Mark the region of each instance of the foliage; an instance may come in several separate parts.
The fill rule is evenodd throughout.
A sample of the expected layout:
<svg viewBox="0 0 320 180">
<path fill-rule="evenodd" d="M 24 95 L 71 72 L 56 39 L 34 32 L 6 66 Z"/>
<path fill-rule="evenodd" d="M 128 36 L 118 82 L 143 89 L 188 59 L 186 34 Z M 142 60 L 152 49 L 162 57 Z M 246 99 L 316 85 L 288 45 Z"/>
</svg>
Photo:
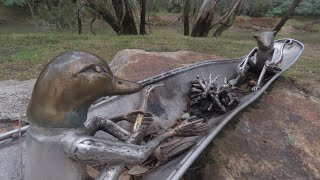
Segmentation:
<svg viewBox="0 0 320 180">
<path fill-rule="evenodd" d="M 245 14 L 251 17 L 262 17 L 268 15 L 270 16 L 281 15 L 285 14 L 287 12 L 288 8 L 292 2 L 292 0 L 246 0 L 245 3 Z M 315 16 L 319 16 L 320 14 L 320 1 L 318 0 L 303 0 L 300 4 L 296 9 L 294 15 Z"/>
<path fill-rule="evenodd" d="M 220 16 L 224 14 L 229 8 L 231 4 L 232 0 L 223 0 L 225 1 L 220 1 L 217 5 L 215 9 L 214 8 L 215 14 L 216 16 Z"/>
<path fill-rule="evenodd" d="M 76 25 L 76 21 L 75 17 L 77 6 L 75 2 L 74 4 L 74 0 L 65 0 L 61 1 L 57 0 L 47 1 L 20 0 L 4 0 L 4 4 L 8 6 L 19 6 L 24 7 L 28 5 L 30 3 L 32 7 L 36 17 L 37 23 L 41 26 L 39 30 L 47 30 L 49 27 L 49 30 L 55 30 L 63 28 L 68 29 L 72 28 Z"/>
<path fill-rule="evenodd" d="M 317 16 L 320 15 L 320 1 L 318 0 L 302 0 L 300 4 L 295 10 L 295 15 L 313 16 Z M 293 0 L 272 0 L 272 3 L 269 11 L 268 12 L 269 15 L 282 15 L 286 13 L 292 1 Z"/>
<path fill-rule="evenodd" d="M 72 0 L 64 0 L 64 1 L 57 3 L 39 3 L 37 7 L 37 10 L 38 18 L 47 22 L 50 27 L 51 25 L 50 29 L 59 29 L 63 28 L 64 29 L 68 29 L 72 28 L 76 26 L 76 18 L 77 7 L 75 3 L 74 4 Z"/>
<path fill-rule="evenodd" d="M 8 6 L 23 6 L 27 5 L 30 0 L 4 0 L 4 4 Z"/>
<path fill-rule="evenodd" d="M 58 54 L 66 51 L 75 50 L 80 50 L 94 53 L 109 61 L 113 58 L 118 51 L 129 48 L 137 48 L 149 51 L 169 51 L 188 50 L 218 55 L 224 57 L 229 57 L 231 58 L 244 56 L 257 44 L 252 36 L 255 33 L 247 31 L 239 31 L 232 29 L 227 31 L 219 38 L 195 38 L 183 36 L 182 32 L 177 32 L 167 27 L 162 27 L 154 29 L 153 33 L 147 36 L 117 36 L 109 27 L 108 31 L 104 26 L 99 29 L 96 29 L 101 32 L 94 36 L 89 33 L 80 36 L 74 33 L 67 32 L 51 33 L 25 32 L 17 31 L 22 28 L 11 27 L 11 30 L 7 28 L 5 32 L 0 29 L 0 42 L 7 42 L 0 47 L 0 80 L 11 79 L 25 79 L 36 78 L 43 67 L 49 60 Z M 279 38 L 290 37 L 301 41 L 308 45 L 302 57 L 292 69 L 285 74 L 290 77 L 303 78 L 316 80 L 320 82 L 320 68 L 317 68 L 319 63 L 320 54 L 319 43 L 320 33 L 303 33 L 283 34 L 279 33 Z M 289 22 L 297 24 L 297 22 Z M 307 20 L 303 19 L 304 23 Z"/>
<path fill-rule="evenodd" d="M 245 11 L 244 13 L 249 16 L 252 17 L 261 17 L 265 16 L 268 12 L 271 6 L 271 2 L 273 1 L 265 0 L 246 0 L 244 4 L 245 4 L 245 8 L 244 6 Z"/>
</svg>

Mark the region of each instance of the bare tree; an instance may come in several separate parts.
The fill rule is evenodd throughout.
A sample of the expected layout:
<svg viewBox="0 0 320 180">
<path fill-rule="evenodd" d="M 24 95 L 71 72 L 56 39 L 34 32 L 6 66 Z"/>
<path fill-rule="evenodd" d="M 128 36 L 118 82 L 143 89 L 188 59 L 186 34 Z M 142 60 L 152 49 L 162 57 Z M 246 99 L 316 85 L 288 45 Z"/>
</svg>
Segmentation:
<svg viewBox="0 0 320 180">
<path fill-rule="evenodd" d="M 83 5 L 94 10 L 95 11 L 106 21 L 117 34 L 122 34 L 121 28 L 117 20 L 109 11 L 109 9 L 107 9 L 107 5 L 106 5 L 105 1 L 101 0 L 85 0 Z"/>
<path fill-rule="evenodd" d="M 136 35 L 138 34 L 137 29 L 135 25 L 134 19 L 128 0 L 112 0 L 112 4 L 114 8 L 117 18 L 118 18 L 118 22 L 122 32 L 120 33 L 123 34 L 127 34 Z"/>
<path fill-rule="evenodd" d="M 37 31 L 39 31 L 39 26 L 36 18 L 34 12 L 34 8 L 35 4 L 34 0 L 29 0 L 31 1 L 27 1 L 28 6 L 31 13 L 31 17 L 32 15 L 33 22 L 35 26 Z"/>
<path fill-rule="evenodd" d="M 213 10 L 217 4 L 218 4 L 219 0 L 204 0 L 204 1 L 200 9 L 197 17 L 195 22 L 194 23 L 191 35 L 192 36 L 194 37 L 207 36 L 210 29 L 210 26 L 213 20 L 213 16 L 214 16 Z"/>
<path fill-rule="evenodd" d="M 108 9 L 107 0 L 83 0 L 83 4 L 84 6 L 93 10 L 105 20 L 118 35 L 125 34 L 137 35 L 138 34 L 131 8 L 128 2 L 128 0 L 112 0 L 112 6 L 115 13 L 115 16 L 113 15 L 112 10 Z M 94 20 L 90 23 L 92 24 Z M 79 19 L 78 22 L 80 22 Z"/>
<path fill-rule="evenodd" d="M 298 7 L 300 2 L 302 1 L 300 0 L 293 0 L 287 12 L 281 19 L 278 23 L 273 29 L 273 31 L 276 31 L 276 34 L 279 32 L 288 19 L 292 18 L 291 16 L 293 13 L 296 7 Z"/>
<path fill-rule="evenodd" d="M 223 31 L 224 31 L 230 28 L 233 24 L 237 15 L 239 15 L 241 12 L 241 6 L 244 1 L 245 0 L 232 0 L 232 1 L 229 8 L 228 9 L 221 17 L 216 20 L 211 24 L 210 29 L 217 27 L 214 33 L 213 34 L 214 37 L 217 37 L 221 35 Z"/>
<path fill-rule="evenodd" d="M 189 14 L 190 4 L 190 0 L 185 0 L 183 15 L 184 25 L 184 35 L 187 36 L 189 35 Z"/>
<path fill-rule="evenodd" d="M 78 9 L 77 15 L 78 27 L 78 34 L 81 34 L 82 32 L 82 23 L 81 14 L 82 16 L 81 11 L 86 7 L 82 6 L 79 8 Z M 93 17 L 92 21 L 91 19 L 90 27 L 91 33 L 94 35 L 96 35 L 94 31 L 93 30 L 93 24 L 96 19 L 96 13 L 90 9 L 89 11 L 90 11 Z"/>
</svg>

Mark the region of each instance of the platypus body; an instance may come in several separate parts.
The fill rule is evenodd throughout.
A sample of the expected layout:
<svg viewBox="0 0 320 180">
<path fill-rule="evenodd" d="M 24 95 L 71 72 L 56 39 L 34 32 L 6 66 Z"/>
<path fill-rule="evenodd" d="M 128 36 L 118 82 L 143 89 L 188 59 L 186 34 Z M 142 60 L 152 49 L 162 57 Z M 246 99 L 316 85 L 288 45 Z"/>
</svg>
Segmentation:
<svg viewBox="0 0 320 180">
<path fill-rule="evenodd" d="M 66 158 L 66 143 L 73 142 L 75 137 L 88 134 L 84 126 L 87 116 L 89 106 L 96 100 L 101 97 L 109 95 L 134 93 L 142 89 L 142 85 L 120 79 L 113 75 L 106 62 L 99 57 L 85 52 L 67 52 L 56 57 L 44 68 L 36 82 L 27 110 L 27 114 L 30 124 L 27 134 L 26 140 L 27 146 L 27 156 L 25 174 L 25 180 L 81 180 L 85 178 L 86 174 L 84 166 L 80 161 L 76 161 L 70 158 Z"/>
<path fill-rule="evenodd" d="M 64 127 L 78 127 L 84 123 L 86 119 L 89 106 L 97 99 L 104 96 L 127 94 L 137 92 L 143 88 L 141 85 L 120 79 L 113 75 L 112 72 L 106 62 L 99 57 L 85 52 L 70 52 L 58 56 L 51 60 L 48 65 L 44 68 L 36 82 L 27 111 L 27 116 L 31 123 L 35 123 L 44 127 Z"/>
<path fill-rule="evenodd" d="M 129 121 L 130 117 L 137 116 L 136 111 L 125 115 L 108 119 L 101 117 L 94 117 L 87 120 L 88 109 L 93 102 L 102 97 L 107 96 L 136 93 L 144 87 L 134 82 L 123 80 L 113 75 L 107 63 L 99 57 L 85 52 L 67 52 L 56 57 L 44 68 L 36 82 L 27 110 L 27 115 L 30 125 L 26 137 L 26 162 L 25 175 L 24 179 L 29 180 L 84 180 L 86 176 L 84 164 L 87 163 L 104 164 L 113 162 L 129 164 L 136 164 L 141 163 L 147 159 L 150 155 L 160 144 L 164 140 L 173 136 L 187 136 L 198 135 L 206 132 L 208 128 L 203 119 L 199 119 L 193 118 L 156 137 L 142 145 L 136 145 L 125 142 L 141 131 L 132 134 L 115 123 L 124 120 Z M 98 130 L 103 130 L 118 139 L 116 141 L 94 137 L 94 135 Z M 138 112 L 144 114 L 145 120 L 148 113 Z"/>
<path fill-rule="evenodd" d="M 26 159 L 24 179 L 29 180 L 59 180 L 57 179 L 66 180 L 82 180 L 86 179 L 87 175 L 85 168 L 85 164 L 74 160 L 70 158 L 66 157 L 65 150 L 65 144 L 60 140 L 64 139 L 69 138 L 70 142 L 72 141 L 70 133 L 75 133 L 73 128 L 70 132 L 70 128 L 45 128 L 37 126 L 31 125 L 28 130 L 26 136 L 26 145 L 27 143 L 26 152 Z M 79 128 L 78 131 L 79 134 L 84 134 L 84 128 Z"/>
</svg>

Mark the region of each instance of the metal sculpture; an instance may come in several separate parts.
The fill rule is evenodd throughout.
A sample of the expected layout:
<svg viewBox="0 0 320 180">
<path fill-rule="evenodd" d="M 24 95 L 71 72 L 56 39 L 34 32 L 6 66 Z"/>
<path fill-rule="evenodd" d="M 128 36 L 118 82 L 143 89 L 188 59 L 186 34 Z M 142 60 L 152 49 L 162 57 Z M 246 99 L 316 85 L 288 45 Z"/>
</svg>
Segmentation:
<svg viewBox="0 0 320 180">
<path fill-rule="evenodd" d="M 150 169 L 140 174 L 131 174 L 134 178 L 163 180 L 161 179 L 176 180 L 180 179 L 193 162 L 231 119 L 238 113 L 259 97 L 282 72 L 289 68 L 296 62 L 303 51 L 304 47 L 299 41 L 288 39 L 275 40 L 273 47 L 276 53 L 272 54 L 274 63 L 272 70 L 282 70 L 270 76 L 266 75 L 263 79 L 261 88 L 252 93 L 251 89 L 261 72 L 251 73 L 256 69 L 250 66 L 247 73 L 240 80 L 244 78 L 247 85 L 240 82 L 235 86 L 228 85 L 225 80 L 234 78 L 235 73 L 243 62 L 243 58 L 219 60 L 212 60 L 193 64 L 166 72 L 139 82 L 140 85 L 121 80 L 113 76 L 109 68 L 100 58 L 87 53 L 79 52 L 66 53 L 57 57 L 49 63 L 40 76 L 34 91 L 28 112 L 31 123 L 26 138 L 22 137 L 27 147 L 22 149 L 28 151 L 20 158 L 24 165 L 25 179 L 83 179 L 86 174 L 83 167 L 87 162 L 97 164 L 108 162 L 106 167 L 91 166 L 101 171 L 100 177 L 104 179 L 118 176 L 124 166 L 127 174 L 136 166 L 126 166 L 126 164 L 141 161 L 151 153 L 148 159 L 139 165 Z M 14 131 L 0 135 L 0 179 L 19 179 L 19 167 L 17 163 L 20 157 L 14 152 L 18 149 Z M 188 109 L 191 94 L 194 94 L 196 99 L 203 94 L 208 96 L 221 96 L 220 103 L 228 110 L 225 114 L 220 106 L 214 106 L 211 111 L 222 111 L 216 115 L 205 117 L 207 121 L 193 117 L 185 119 Z M 149 85 L 153 86 L 159 84 L 166 84 L 151 92 L 147 108 L 140 108 L 141 102 L 148 98 L 140 89 Z M 200 77 L 208 77 L 211 73 L 227 79 L 211 78 L 214 85 L 201 88 Z M 230 98 L 236 100 L 221 92 L 223 90 L 236 93 L 239 103 L 233 109 L 228 106 Z M 137 134 L 144 134 L 144 128 L 147 134 L 151 134 L 150 139 L 145 137 L 142 142 L 137 142 L 137 145 L 124 143 L 135 139 Z M 103 96 L 137 92 L 138 93 L 101 99 L 93 104 L 88 111 L 88 106 L 96 99 Z M 136 121 L 138 113 L 140 114 L 137 121 L 138 133 L 132 133 L 133 125 Z M 187 137 L 173 137 L 161 142 L 166 137 L 179 134 Z M 109 135 L 99 133 L 93 137 L 97 130 L 107 131 Z M 191 80 L 198 75 L 199 78 L 190 85 Z M 213 86 L 214 91 L 205 91 Z M 192 87 L 197 87 L 195 91 L 191 93 Z M 26 131 L 27 127 L 22 128 L 21 132 Z M 152 153 L 153 146 L 157 148 Z M 199 98 L 200 102 L 206 98 Z M 210 102 L 217 102 L 209 98 Z M 220 91 L 214 89 L 220 87 Z M 209 102 L 205 110 L 210 106 Z M 142 122 L 140 116 L 144 116 Z M 188 136 L 198 134 L 199 136 Z M 206 131 L 206 135 L 201 133 Z M 255 58 L 249 55 L 247 57 Z M 280 60 L 279 64 L 276 60 Z M 116 91 L 121 86 L 120 90 Z"/>
<path fill-rule="evenodd" d="M 231 79 L 229 82 L 230 85 L 237 85 L 238 81 L 242 78 L 246 76 L 248 71 L 253 71 L 260 74 L 255 86 L 251 88 L 252 91 L 256 91 L 261 88 L 262 82 L 266 74 L 274 74 L 278 72 L 282 71 L 278 66 L 282 59 L 284 46 L 292 43 L 292 39 L 286 39 L 280 49 L 274 49 L 274 38 L 277 32 L 273 31 L 274 32 L 263 32 L 259 34 L 253 36 L 257 42 L 257 47 L 252 50 L 243 60 L 239 65 L 237 71 L 237 76 L 235 79 Z"/>
<path fill-rule="evenodd" d="M 29 180 L 62 179 L 85 179 L 86 175 L 84 164 L 93 162 L 102 163 L 122 162 L 129 164 L 136 164 L 145 161 L 154 150 L 166 139 L 175 136 L 189 136 L 198 135 L 206 132 L 205 124 L 204 120 L 195 118 L 189 119 L 172 129 L 162 134 L 142 145 L 129 144 L 124 142 L 131 138 L 136 134 L 132 134 L 115 123 L 121 120 L 125 120 L 130 122 L 134 122 L 133 118 L 138 114 L 143 114 L 147 122 L 152 121 L 152 115 L 141 111 L 134 111 L 121 116 L 112 118 L 94 117 L 84 124 L 87 118 L 88 109 L 93 102 L 104 96 L 120 95 L 134 93 L 139 91 L 144 87 L 138 84 L 115 77 L 106 63 L 100 58 L 94 55 L 83 52 L 69 52 L 56 57 L 44 68 L 36 82 L 28 108 L 27 112 L 27 116 L 30 122 L 30 126 L 27 132 L 26 142 L 27 144 L 27 154 L 25 175 L 25 179 Z M 117 140 L 103 139 L 92 136 L 99 130 L 103 130 L 115 137 Z"/>
<path fill-rule="evenodd" d="M 224 114 L 230 111 L 236 107 L 239 103 L 239 98 L 238 100 L 237 94 L 230 92 L 235 88 L 228 84 L 226 78 L 224 78 L 224 84 L 220 85 L 217 84 L 218 76 L 212 79 L 212 74 L 210 74 L 208 80 L 204 79 L 200 79 L 199 75 L 197 76 L 197 80 L 191 81 L 191 87 L 189 95 L 190 97 L 190 101 L 189 103 L 191 114 L 202 116 L 202 114 L 206 114 L 219 115 Z"/>
</svg>

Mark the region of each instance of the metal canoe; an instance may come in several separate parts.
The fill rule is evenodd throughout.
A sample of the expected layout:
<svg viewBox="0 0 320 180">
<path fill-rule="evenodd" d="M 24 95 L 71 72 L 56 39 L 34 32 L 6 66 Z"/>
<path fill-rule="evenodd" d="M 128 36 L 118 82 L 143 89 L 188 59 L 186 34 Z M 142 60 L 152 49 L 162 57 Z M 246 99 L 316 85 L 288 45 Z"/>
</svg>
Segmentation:
<svg viewBox="0 0 320 180">
<path fill-rule="evenodd" d="M 236 68 L 242 58 L 237 59 L 217 60 L 213 60 L 197 63 L 169 71 L 139 82 L 145 85 L 156 84 L 165 84 L 165 86 L 155 89 L 150 95 L 147 110 L 155 115 L 155 124 L 165 127 L 170 127 L 175 124 L 176 120 L 184 114 L 187 106 L 188 94 L 190 83 L 197 75 L 208 78 L 210 73 L 214 75 L 219 75 L 218 83 L 223 84 L 223 78 L 230 79 L 236 72 Z M 198 137 L 197 144 L 188 151 L 180 155 L 176 158 L 151 171 L 144 176 L 144 179 L 149 179 L 158 180 L 168 179 L 179 180 L 200 154 L 216 136 L 225 125 L 239 112 L 259 97 L 281 73 L 288 69 L 298 60 L 304 49 L 303 43 L 293 40 L 293 44 L 289 47 L 284 49 L 283 54 L 283 59 L 280 65 L 282 71 L 274 76 L 267 82 L 263 85 L 261 89 L 255 92 L 250 93 L 241 98 L 241 103 L 234 109 L 226 114 L 209 119 L 208 122 L 210 129 L 206 135 Z M 117 115 L 139 109 L 142 93 L 138 92 L 130 95 L 107 98 L 93 105 L 89 111 L 88 118 L 96 115 L 99 116 L 111 117 Z M 19 140 L 11 138 L 0 140 L 0 179 L 19 179 Z M 279 48 L 284 40 L 280 39 L 275 42 L 274 47 Z M 109 137 L 101 133 L 97 135 Z"/>
</svg>

